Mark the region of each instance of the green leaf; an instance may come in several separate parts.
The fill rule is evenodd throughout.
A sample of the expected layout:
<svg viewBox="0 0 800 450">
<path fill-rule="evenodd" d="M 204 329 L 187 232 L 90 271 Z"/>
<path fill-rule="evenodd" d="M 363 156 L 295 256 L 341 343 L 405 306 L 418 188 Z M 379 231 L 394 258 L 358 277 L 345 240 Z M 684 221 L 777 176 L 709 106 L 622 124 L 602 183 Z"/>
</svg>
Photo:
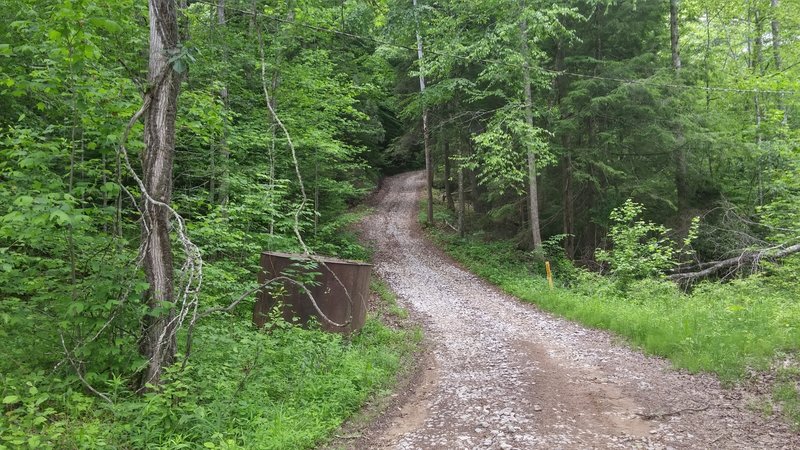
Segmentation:
<svg viewBox="0 0 800 450">
<path fill-rule="evenodd" d="M 116 183 L 112 182 L 106 182 L 100 187 L 100 191 L 113 194 L 119 191 L 119 187 Z"/>
<path fill-rule="evenodd" d="M 111 33 L 116 33 L 122 30 L 122 27 L 116 22 L 112 20 L 105 18 L 89 18 L 89 23 L 96 27 L 104 29 Z"/>
<path fill-rule="evenodd" d="M 0 44 L 0 56 L 3 56 L 8 57 L 12 55 L 12 49 L 10 45 L 11 44 Z"/>
<path fill-rule="evenodd" d="M 177 74 L 183 74 L 186 70 L 186 65 L 183 61 L 182 59 L 176 59 L 173 64 L 173 68 Z"/>
<path fill-rule="evenodd" d="M 33 197 L 25 195 L 17 197 L 14 201 L 14 205 L 16 206 L 25 207 L 30 206 L 33 202 L 34 201 Z"/>
<path fill-rule="evenodd" d="M 64 225 L 69 224 L 71 219 L 68 214 L 63 211 L 59 210 L 53 210 L 50 215 L 50 220 L 55 219 L 59 225 Z"/>
<path fill-rule="evenodd" d="M 3 398 L 3 404 L 11 404 L 16 403 L 19 401 L 19 397 L 15 395 L 10 395 Z"/>
</svg>

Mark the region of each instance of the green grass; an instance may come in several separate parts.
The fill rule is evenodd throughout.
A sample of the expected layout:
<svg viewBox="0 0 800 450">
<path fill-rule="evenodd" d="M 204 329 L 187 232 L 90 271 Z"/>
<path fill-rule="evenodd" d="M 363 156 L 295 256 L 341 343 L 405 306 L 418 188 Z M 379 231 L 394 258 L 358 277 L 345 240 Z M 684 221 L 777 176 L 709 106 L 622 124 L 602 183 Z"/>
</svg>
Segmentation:
<svg viewBox="0 0 800 450">
<path fill-rule="evenodd" d="M 387 395 L 412 361 L 422 339 L 420 328 L 399 328 L 388 325 L 408 317 L 384 283 L 375 282 L 372 286 L 385 304 L 378 314 L 369 314 L 364 328 L 348 337 L 299 327 L 276 320 L 269 329 L 256 330 L 250 320 L 252 304 L 243 304 L 232 314 L 220 314 L 202 320 L 194 331 L 193 352 L 184 371 L 178 363 L 168 370 L 162 391 L 139 396 L 131 392 L 135 382 L 132 370 L 85 371 L 87 380 L 114 403 L 109 404 L 87 391 L 68 364 L 56 365 L 61 358 L 60 349 L 48 346 L 57 330 L 46 316 L 36 316 L 24 321 L 5 320 L 7 309 L 0 310 L 0 334 L 9 345 L 0 347 L 0 450 L 21 448 L 38 449 L 185 449 L 206 448 L 229 449 L 310 449 L 327 440 L 370 399 Z M 201 300 L 206 305 L 224 301 L 254 278 L 246 269 L 229 263 L 208 264 L 206 273 L 211 278 Z M 118 355 L 117 360 L 138 364 L 135 342 L 119 337 L 115 343 L 104 343 L 103 348 Z M 369 254 L 342 233 L 339 253 L 352 258 Z"/>
<path fill-rule="evenodd" d="M 97 386 L 108 393 L 115 404 L 110 405 L 44 376 L 2 375 L 4 399 L 9 403 L 0 421 L 0 448 L 91 448 L 149 448 L 153 449 L 198 448 L 294 449 L 311 448 L 326 438 L 371 397 L 391 388 L 404 361 L 415 349 L 419 340 L 418 333 L 391 329 L 373 317 L 369 317 L 364 328 L 351 338 L 285 324 L 266 332 L 255 330 L 248 320 L 228 317 L 203 324 L 196 329 L 195 352 L 186 371 L 180 372 L 177 367 L 170 372 L 163 393 L 135 396 L 123 385 Z"/>
<path fill-rule="evenodd" d="M 374 277 L 371 283 L 371 290 L 376 293 L 377 293 L 379 298 L 388 310 L 389 314 L 397 317 L 401 319 L 408 319 L 408 311 L 398 305 L 396 295 L 392 292 L 384 281 Z"/>
<path fill-rule="evenodd" d="M 563 261 L 556 261 L 554 273 L 556 287 L 551 290 L 543 276 L 543 264 L 528 253 L 518 251 L 510 242 L 487 242 L 474 236 L 461 239 L 444 229 L 429 228 L 429 234 L 446 252 L 469 269 L 517 298 L 536 304 L 544 309 L 591 327 L 612 331 L 646 352 L 668 358 L 675 366 L 694 372 L 706 371 L 715 373 L 725 382 L 739 382 L 750 370 L 769 371 L 778 357 L 795 356 L 800 350 L 800 288 L 795 280 L 800 258 L 789 259 L 783 268 L 774 268 L 771 276 L 756 276 L 723 284 L 708 282 L 697 286 L 691 294 L 686 294 L 668 281 L 649 279 L 623 284 L 614 279 L 575 269 Z M 788 417 L 800 424 L 800 403 L 796 388 L 799 377 L 795 373 L 782 385 L 776 385 L 775 399 L 782 402 Z"/>
</svg>

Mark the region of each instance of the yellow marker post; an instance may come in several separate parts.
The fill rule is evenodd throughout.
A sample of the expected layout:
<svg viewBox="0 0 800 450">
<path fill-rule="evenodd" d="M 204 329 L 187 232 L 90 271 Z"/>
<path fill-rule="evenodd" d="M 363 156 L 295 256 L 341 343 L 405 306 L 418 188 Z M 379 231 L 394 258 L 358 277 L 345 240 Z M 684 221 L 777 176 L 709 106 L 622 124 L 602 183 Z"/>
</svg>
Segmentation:
<svg viewBox="0 0 800 450">
<path fill-rule="evenodd" d="M 545 261 L 546 274 L 550 289 L 552 290 L 554 287 L 553 279 L 551 270 L 550 263 L 549 261 Z"/>
</svg>

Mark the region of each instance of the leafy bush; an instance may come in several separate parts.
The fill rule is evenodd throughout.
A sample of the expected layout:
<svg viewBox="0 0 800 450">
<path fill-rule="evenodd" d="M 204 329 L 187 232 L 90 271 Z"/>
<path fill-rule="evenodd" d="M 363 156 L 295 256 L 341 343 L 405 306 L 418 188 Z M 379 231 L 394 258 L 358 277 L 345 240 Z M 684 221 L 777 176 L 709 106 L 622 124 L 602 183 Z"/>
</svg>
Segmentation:
<svg viewBox="0 0 800 450">
<path fill-rule="evenodd" d="M 612 225 L 609 231 L 609 237 L 612 243 L 612 249 L 608 251 L 599 249 L 596 254 L 598 261 L 608 262 L 611 266 L 611 272 L 624 280 L 639 279 L 659 274 L 665 269 L 674 264 L 673 259 L 675 251 L 671 242 L 665 235 L 668 230 L 664 226 L 643 220 L 640 217 L 644 210 L 644 206 L 627 199 L 623 205 L 612 210 L 610 217 Z"/>
<path fill-rule="evenodd" d="M 676 260 L 691 243 L 696 236 L 699 222 L 697 217 L 694 220 L 681 249 L 667 234 L 670 230 L 663 226 L 641 219 L 644 210 L 644 206 L 627 199 L 622 206 L 614 209 L 610 214 L 611 226 L 608 235 L 612 244 L 611 250 L 598 249 L 596 255 L 597 261 L 608 262 L 611 268 L 611 273 L 620 279 L 624 283 L 637 279 L 658 276 L 665 270 L 677 264 Z"/>
</svg>

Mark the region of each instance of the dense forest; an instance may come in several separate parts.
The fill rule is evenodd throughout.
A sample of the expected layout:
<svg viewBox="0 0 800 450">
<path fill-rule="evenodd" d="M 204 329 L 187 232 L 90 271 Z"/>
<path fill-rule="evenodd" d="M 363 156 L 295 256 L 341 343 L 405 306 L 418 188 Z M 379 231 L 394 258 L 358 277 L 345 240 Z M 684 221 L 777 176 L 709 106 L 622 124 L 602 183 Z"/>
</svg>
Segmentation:
<svg viewBox="0 0 800 450">
<path fill-rule="evenodd" d="M 373 316 L 363 331 L 348 338 L 280 323 L 266 334 L 250 325 L 258 268 L 258 254 L 265 250 L 322 254 L 354 259 L 371 257 L 348 227 L 365 212 L 357 206 L 388 175 L 424 167 L 429 177 L 424 219 L 471 260 L 480 259 L 469 251 L 497 252 L 497 241 L 509 256 L 537 268 L 544 259 L 553 261 L 560 288 L 591 291 L 584 283 L 613 283 L 614 295 L 628 303 L 640 279 L 679 286 L 673 295 L 709 294 L 748 282 L 742 292 L 774 305 L 761 318 L 781 331 L 774 347 L 757 349 L 768 365 L 776 350 L 798 351 L 797 260 L 790 257 L 800 249 L 800 3 L 786 0 L 567 0 L 557 3 L 534 0 L 122 0 L 0 0 L 0 340 L 0 448 L 290 448 L 315 446 L 373 394 L 389 387 L 419 338 L 417 329 L 392 329 Z M 721 372 L 712 362 L 693 368 Z"/>
</svg>

